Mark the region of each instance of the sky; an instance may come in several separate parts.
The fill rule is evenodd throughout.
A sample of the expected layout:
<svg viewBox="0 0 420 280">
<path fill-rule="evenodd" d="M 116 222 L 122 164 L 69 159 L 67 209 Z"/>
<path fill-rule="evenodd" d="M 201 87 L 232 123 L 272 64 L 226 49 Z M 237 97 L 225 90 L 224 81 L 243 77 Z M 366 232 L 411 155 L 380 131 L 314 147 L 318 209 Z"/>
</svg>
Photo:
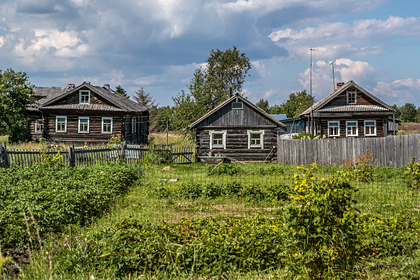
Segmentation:
<svg viewBox="0 0 420 280">
<path fill-rule="evenodd" d="M 316 49 L 313 53 L 313 94 L 318 101 L 334 90 L 330 62 L 335 61 L 335 82 L 353 81 L 388 104 L 402 105 L 408 102 L 420 107 L 420 0 L 320 0 L 316 1 L 294 0 L 134 0 L 36 0 L 0 0 L 0 70 L 11 69 L 28 73 L 30 84 L 47 87 L 88 82 L 94 85 L 110 84 L 113 89 L 120 84 L 131 96 L 141 87 L 153 96 L 160 106 L 173 105 L 172 98 L 182 90 L 186 91 L 195 70 L 203 64 L 212 49 L 226 50 L 235 46 L 250 59 L 252 66 L 243 88 L 244 93 L 254 103 L 263 98 L 268 100 L 271 106 L 285 101 L 290 93 L 303 90 L 310 91 L 310 48 Z"/>
</svg>

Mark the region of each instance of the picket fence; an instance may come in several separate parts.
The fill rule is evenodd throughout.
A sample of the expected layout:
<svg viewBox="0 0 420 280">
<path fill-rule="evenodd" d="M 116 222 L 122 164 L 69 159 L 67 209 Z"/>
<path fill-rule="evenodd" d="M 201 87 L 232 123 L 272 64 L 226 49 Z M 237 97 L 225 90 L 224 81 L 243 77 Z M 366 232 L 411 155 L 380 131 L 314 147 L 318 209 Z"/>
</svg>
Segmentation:
<svg viewBox="0 0 420 280">
<path fill-rule="evenodd" d="M 14 149 L 7 149 L 6 143 L 2 143 L 0 150 L 0 167 L 9 167 L 15 165 L 22 167 L 27 167 L 41 164 L 43 159 L 48 158 L 43 154 L 47 154 L 51 157 L 55 157 L 59 152 L 61 156 L 57 163 L 61 166 L 66 167 L 70 167 L 81 166 L 86 167 L 98 164 L 124 162 L 130 163 L 143 162 L 148 152 L 153 152 L 159 161 L 166 162 L 170 162 L 178 164 L 191 164 L 194 160 L 194 147 L 180 148 L 176 148 L 160 146 L 145 147 L 141 145 L 131 145 L 129 144 L 119 145 L 112 148 L 106 147 L 77 147 L 71 146 L 67 149 L 63 150 L 36 150 Z"/>
<path fill-rule="evenodd" d="M 400 168 L 405 167 L 414 157 L 416 160 L 420 158 L 420 134 L 413 135 L 406 135 L 392 136 L 373 138 L 352 138 L 326 139 L 294 139 L 290 140 L 278 139 L 277 159 L 279 163 L 283 163 L 297 165 L 306 165 L 314 163 L 325 166 L 334 165 L 340 165 L 349 160 L 357 160 L 358 156 L 362 156 L 366 154 L 369 149 L 375 161 L 376 166 Z"/>
</svg>

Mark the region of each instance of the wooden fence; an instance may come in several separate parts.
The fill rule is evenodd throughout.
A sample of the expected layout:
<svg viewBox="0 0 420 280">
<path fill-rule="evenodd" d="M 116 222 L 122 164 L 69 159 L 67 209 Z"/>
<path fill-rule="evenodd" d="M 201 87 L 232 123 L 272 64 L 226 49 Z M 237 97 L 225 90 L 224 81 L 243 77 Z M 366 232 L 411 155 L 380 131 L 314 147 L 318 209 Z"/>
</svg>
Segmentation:
<svg viewBox="0 0 420 280">
<path fill-rule="evenodd" d="M 307 165 L 313 163 L 326 166 L 331 165 L 341 165 L 344 161 L 358 159 L 356 157 L 365 155 L 368 149 L 372 154 L 377 166 L 401 168 L 406 167 L 408 162 L 413 158 L 420 159 L 420 134 L 417 135 L 410 135 L 392 136 L 373 138 L 353 138 L 327 139 L 302 139 L 290 140 L 278 139 L 277 159 L 279 163 L 299 165 Z"/>
<path fill-rule="evenodd" d="M 4 142 L 0 148 L 0 167 L 9 167 L 13 165 L 17 165 L 23 167 L 28 167 L 33 165 L 40 164 L 49 157 L 55 157 L 59 151 L 62 156 L 57 163 L 64 167 L 84 166 L 85 167 L 101 164 L 115 162 L 129 162 L 127 163 L 143 162 L 148 152 L 153 152 L 155 157 L 162 161 L 166 161 L 181 164 L 189 164 L 194 162 L 194 148 L 185 148 L 159 147 L 154 146 L 149 148 L 139 145 L 120 145 L 112 148 L 104 147 L 91 147 L 87 148 L 70 146 L 67 150 L 29 150 L 7 149 L 6 145 Z"/>
</svg>

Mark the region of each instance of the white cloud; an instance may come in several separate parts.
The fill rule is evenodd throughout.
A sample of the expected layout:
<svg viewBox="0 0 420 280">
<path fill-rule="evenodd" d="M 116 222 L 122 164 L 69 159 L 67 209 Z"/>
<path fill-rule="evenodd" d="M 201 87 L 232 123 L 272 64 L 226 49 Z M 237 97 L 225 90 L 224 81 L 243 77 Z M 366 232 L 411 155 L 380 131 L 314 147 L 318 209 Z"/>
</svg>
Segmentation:
<svg viewBox="0 0 420 280">
<path fill-rule="evenodd" d="M 337 57 L 355 55 L 359 57 L 375 55 L 385 51 L 385 49 L 381 44 L 386 40 L 397 36 L 401 36 L 409 39 L 416 38 L 420 38 L 420 18 L 409 17 L 405 18 L 391 16 L 386 20 L 369 19 L 354 21 L 352 25 L 343 22 L 325 23 L 317 25 L 317 27 L 307 27 L 301 30 L 288 28 L 272 32 L 269 36 L 272 41 L 276 42 L 278 46 L 286 48 L 290 52 L 300 57 L 306 57 L 311 47 L 315 48 L 317 51 L 314 55 L 319 58 L 324 59 L 333 59 Z"/>
<path fill-rule="evenodd" d="M 336 82 L 346 82 L 352 80 L 363 87 L 376 84 L 376 76 L 379 71 L 365 61 L 356 61 L 346 58 L 336 59 L 334 75 Z M 315 62 L 313 66 L 312 83 L 312 90 L 314 95 L 318 100 L 324 97 L 328 94 L 333 91 L 332 69 L 329 62 L 320 60 Z M 301 79 L 299 79 L 302 86 L 309 92 L 310 90 L 310 68 L 307 68 L 304 72 L 300 74 Z"/>
<path fill-rule="evenodd" d="M 408 78 L 406 79 L 399 79 L 389 83 L 380 81 L 376 86 L 370 89 L 371 92 L 386 102 L 391 105 L 396 104 L 402 105 L 406 103 L 411 103 L 420 104 L 420 79 L 414 80 L 416 79 Z"/>
</svg>

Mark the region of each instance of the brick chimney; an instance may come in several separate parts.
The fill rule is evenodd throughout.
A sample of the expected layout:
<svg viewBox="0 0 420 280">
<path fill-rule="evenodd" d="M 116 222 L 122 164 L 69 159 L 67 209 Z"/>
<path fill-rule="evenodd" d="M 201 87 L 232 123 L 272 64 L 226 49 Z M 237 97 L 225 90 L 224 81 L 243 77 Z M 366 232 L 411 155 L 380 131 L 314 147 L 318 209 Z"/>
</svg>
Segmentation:
<svg viewBox="0 0 420 280">
<path fill-rule="evenodd" d="M 70 90 L 74 89 L 75 88 L 75 84 L 68 84 L 67 89 Z"/>
<path fill-rule="evenodd" d="M 337 89 L 338 89 L 344 85 L 344 83 L 342 82 L 338 82 L 337 85 Z"/>
<path fill-rule="evenodd" d="M 108 89 L 110 89 L 110 84 L 104 84 L 104 87 Z"/>
</svg>

